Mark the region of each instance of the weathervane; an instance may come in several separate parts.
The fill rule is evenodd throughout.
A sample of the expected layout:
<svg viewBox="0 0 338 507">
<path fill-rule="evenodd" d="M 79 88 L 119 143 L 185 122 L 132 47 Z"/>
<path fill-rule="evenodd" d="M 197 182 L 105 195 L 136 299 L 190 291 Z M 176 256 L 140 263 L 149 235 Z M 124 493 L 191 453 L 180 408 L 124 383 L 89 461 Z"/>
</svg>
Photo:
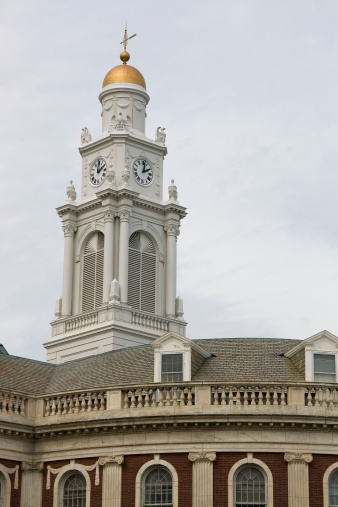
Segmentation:
<svg viewBox="0 0 338 507">
<path fill-rule="evenodd" d="M 128 40 L 129 40 L 137 35 L 138 34 L 131 35 L 133 36 L 128 37 L 127 30 L 127 24 L 125 30 L 124 34 L 123 41 L 119 43 L 124 45 L 124 51 L 126 51 Z"/>
</svg>

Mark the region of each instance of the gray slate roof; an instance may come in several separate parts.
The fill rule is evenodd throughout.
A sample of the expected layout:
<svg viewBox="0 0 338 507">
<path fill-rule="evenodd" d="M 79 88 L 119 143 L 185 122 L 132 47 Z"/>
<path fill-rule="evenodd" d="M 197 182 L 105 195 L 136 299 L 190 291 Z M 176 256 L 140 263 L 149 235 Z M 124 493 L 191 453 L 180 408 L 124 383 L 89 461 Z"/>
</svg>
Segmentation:
<svg viewBox="0 0 338 507">
<path fill-rule="evenodd" d="M 143 345 L 109 352 L 76 360 L 59 365 L 51 364 L 8 355 L 0 355 L 0 390 L 5 391 L 11 391 L 34 394 L 52 393 L 86 389 L 91 390 L 122 385 L 145 384 L 153 383 L 154 361 L 153 348 L 149 345 Z M 253 339 L 238 338 L 234 339 L 216 339 L 196 340 L 197 344 L 213 355 L 206 359 L 194 376 L 192 381 L 239 382 L 289 382 L 304 381 L 304 377 L 292 362 L 282 355 L 298 344 L 300 340 L 266 339 Z"/>
</svg>

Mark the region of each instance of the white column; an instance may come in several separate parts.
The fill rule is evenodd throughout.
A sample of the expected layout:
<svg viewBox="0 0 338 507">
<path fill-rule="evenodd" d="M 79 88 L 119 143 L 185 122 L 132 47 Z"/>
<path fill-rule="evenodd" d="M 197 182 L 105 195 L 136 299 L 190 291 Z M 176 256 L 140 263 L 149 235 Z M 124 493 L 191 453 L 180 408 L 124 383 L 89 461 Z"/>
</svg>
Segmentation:
<svg viewBox="0 0 338 507">
<path fill-rule="evenodd" d="M 193 452 L 189 454 L 188 459 L 193 462 L 192 496 L 192 507 L 213 507 L 213 462 L 216 458 L 216 452 Z"/>
<path fill-rule="evenodd" d="M 288 463 L 288 507 L 309 507 L 309 489 L 308 464 L 313 460 L 312 454 L 292 453 L 286 453 L 284 458 Z"/>
<path fill-rule="evenodd" d="M 176 284 L 176 277 L 177 255 L 177 237 L 179 233 L 179 228 L 178 224 L 174 223 L 169 223 L 163 228 L 166 232 L 167 236 L 166 268 L 166 315 L 169 317 L 175 317 Z"/>
<path fill-rule="evenodd" d="M 122 466 L 124 458 L 121 454 L 120 456 L 115 456 L 105 457 L 99 458 L 99 464 L 103 466 L 102 503 L 102 507 L 121 507 L 122 495 Z"/>
<path fill-rule="evenodd" d="M 128 264 L 129 242 L 129 224 L 131 213 L 129 209 L 124 209 L 119 212 L 120 224 L 120 230 L 119 253 L 119 278 L 118 278 L 120 289 L 120 302 L 126 304 L 128 301 Z"/>
<path fill-rule="evenodd" d="M 112 209 L 106 209 L 104 216 L 105 229 L 104 248 L 104 275 L 103 298 L 103 302 L 108 304 L 109 300 L 110 288 L 113 278 L 114 248 L 114 215 Z"/>
<path fill-rule="evenodd" d="M 23 462 L 21 467 L 22 471 L 22 477 L 21 496 L 20 507 L 41 507 L 42 505 L 43 472 L 43 463 L 33 463 Z"/>
<path fill-rule="evenodd" d="M 76 227 L 72 224 L 68 223 L 63 226 L 63 230 L 65 239 L 64 244 L 64 255 L 63 278 L 62 305 L 62 315 L 65 316 L 71 315 L 72 299 L 73 268 L 73 262 L 74 234 L 76 231 Z"/>
</svg>

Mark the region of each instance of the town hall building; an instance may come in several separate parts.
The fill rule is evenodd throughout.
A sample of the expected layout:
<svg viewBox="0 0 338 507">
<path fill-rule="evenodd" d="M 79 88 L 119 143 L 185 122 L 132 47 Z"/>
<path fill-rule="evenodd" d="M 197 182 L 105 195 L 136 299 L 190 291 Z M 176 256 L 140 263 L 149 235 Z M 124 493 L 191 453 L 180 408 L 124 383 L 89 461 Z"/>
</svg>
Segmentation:
<svg viewBox="0 0 338 507">
<path fill-rule="evenodd" d="M 338 507 L 338 337 L 327 331 L 317 332 L 306 340 L 229 338 L 190 340 L 182 302 L 176 292 L 177 246 L 181 220 L 186 217 L 186 208 L 180 204 L 175 181 L 164 189 L 163 176 L 167 151 L 165 127 L 158 127 L 153 138 L 146 136 L 146 110 L 149 99 L 144 76 L 130 64 L 126 31 L 121 62 L 106 74 L 99 97 L 102 108 L 102 134 L 93 139 L 87 127 L 81 132 L 81 189 L 77 193 L 72 181 L 66 189 L 66 200 L 57 210 L 64 234 L 64 250 L 62 295 L 56 300 L 50 338 L 45 344 L 46 362 L 13 356 L 6 352 L 6 342 L 0 349 L 0 507 Z"/>
</svg>

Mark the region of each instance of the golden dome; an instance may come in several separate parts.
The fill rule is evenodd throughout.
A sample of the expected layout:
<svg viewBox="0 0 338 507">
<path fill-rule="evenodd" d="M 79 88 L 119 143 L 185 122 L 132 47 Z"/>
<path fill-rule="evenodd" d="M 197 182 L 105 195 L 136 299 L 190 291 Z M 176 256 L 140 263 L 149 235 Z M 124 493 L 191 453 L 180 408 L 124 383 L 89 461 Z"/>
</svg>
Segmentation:
<svg viewBox="0 0 338 507">
<path fill-rule="evenodd" d="M 108 72 L 104 79 L 103 84 L 103 88 L 108 85 L 115 83 L 131 83 L 136 84 L 146 89 L 146 84 L 144 78 L 140 72 L 135 68 L 131 66 L 126 64 L 130 57 L 129 53 L 127 51 L 123 51 L 120 56 L 120 57 L 123 62 L 123 64 L 115 67 Z"/>
</svg>

